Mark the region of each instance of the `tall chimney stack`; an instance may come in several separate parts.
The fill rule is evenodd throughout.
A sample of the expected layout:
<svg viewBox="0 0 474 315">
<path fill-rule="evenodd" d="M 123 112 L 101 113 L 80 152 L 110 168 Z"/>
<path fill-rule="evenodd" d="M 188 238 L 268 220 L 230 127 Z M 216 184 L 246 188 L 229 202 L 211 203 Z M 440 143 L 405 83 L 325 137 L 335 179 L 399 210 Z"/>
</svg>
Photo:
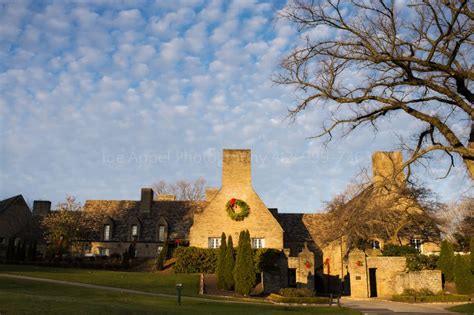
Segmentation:
<svg viewBox="0 0 474 315">
<path fill-rule="evenodd" d="M 51 201 L 39 200 L 35 200 L 33 203 L 33 215 L 41 216 L 45 216 L 50 213 L 51 207 Z"/>
<path fill-rule="evenodd" d="M 141 191 L 141 197 L 140 208 L 140 212 L 145 213 L 150 213 L 153 200 L 153 190 L 150 188 L 142 188 Z"/>
<path fill-rule="evenodd" d="M 387 152 L 381 151 L 377 151 L 372 154 L 372 158 L 373 180 L 374 184 L 379 184 L 383 186 L 391 185 L 392 184 L 401 185 L 405 182 L 405 177 L 404 173 L 402 169 L 403 163 L 403 157 L 401 151 L 391 151 Z"/>
<path fill-rule="evenodd" d="M 247 149 L 238 150 L 234 149 L 224 149 L 223 152 L 222 182 L 222 186 L 233 186 L 242 187 L 251 186 L 251 150 Z"/>
</svg>

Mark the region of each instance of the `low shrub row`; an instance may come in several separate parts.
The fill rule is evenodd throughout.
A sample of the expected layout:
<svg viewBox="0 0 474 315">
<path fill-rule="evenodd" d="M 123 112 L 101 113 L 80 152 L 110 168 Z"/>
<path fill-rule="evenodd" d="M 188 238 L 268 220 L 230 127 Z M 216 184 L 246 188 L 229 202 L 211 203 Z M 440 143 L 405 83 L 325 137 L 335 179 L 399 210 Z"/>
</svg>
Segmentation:
<svg viewBox="0 0 474 315">
<path fill-rule="evenodd" d="M 279 295 L 280 295 L 284 297 L 313 297 L 315 292 L 314 291 L 307 288 L 283 288 L 279 290 Z"/>
<path fill-rule="evenodd" d="M 289 303 L 308 304 L 330 304 L 330 299 L 326 297 L 287 297 L 277 294 L 272 293 L 271 295 L 270 293 L 269 299 L 275 302 L 280 303 Z"/>
<path fill-rule="evenodd" d="M 440 295 L 422 296 L 416 296 L 396 295 L 392 296 L 392 300 L 397 302 L 416 303 L 422 303 L 445 302 L 469 302 L 470 300 L 469 296 L 465 295 L 455 294 L 438 294 Z"/>
<path fill-rule="evenodd" d="M 466 295 L 456 294 L 448 294 L 441 292 L 436 294 L 431 291 L 427 289 L 414 290 L 412 289 L 407 289 L 401 294 L 392 296 L 392 300 L 397 302 L 418 303 L 446 302 L 467 302 L 471 299 Z"/>
<path fill-rule="evenodd" d="M 174 251 L 174 257 L 176 258 L 176 262 L 174 269 L 176 273 L 215 273 L 217 268 L 217 264 L 219 252 L 219 249 L 214 249 L 191 247 L 179 247 Z M 280 256 L 283 255 L 281 251 L 274 249 L 265 248 L 261 249 L 254 249 L 253 253 L 255 269 L 257 273 L 264 271 L 271 271 L 278 270 L 279 267 L 277 263 Z M 234 256 L 235 258 L 238 248 L 238 247 L 234 247 Z"/>
</svg>

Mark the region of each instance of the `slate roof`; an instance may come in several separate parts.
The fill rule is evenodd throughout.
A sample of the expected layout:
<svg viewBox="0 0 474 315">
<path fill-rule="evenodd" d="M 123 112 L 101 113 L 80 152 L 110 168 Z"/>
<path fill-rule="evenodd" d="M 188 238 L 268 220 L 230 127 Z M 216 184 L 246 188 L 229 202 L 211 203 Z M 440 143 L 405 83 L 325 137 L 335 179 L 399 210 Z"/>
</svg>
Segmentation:
<svg viewBox="0 0 474 315">
<path fill-rule="evenodd" d="M 140 212 L 140 201 L 122 200 L 87 200 L 84 206 L 84 211 L 98 211 L 106 214 L 113 220 L 113 225 L 111 241 L 127 242 L 130 222 L 137 219 L 141 228 L 139 242 L 155 242 L 157 238 L 158 223 L 160 218 L 164 218 L 168 224 L 169 228 L 168 233 L 169 239 L 174 240 L 178 239 L 183 240 L 189 239 L 189 232 L 193 222 L 194 213 L 202 210 L 208 203 L 204 201 L 153 201 L 150 213 L 146 213 Z"/>
<path fill-rule="evenodd" d="M 12 205 L 21 200 L 25 205 L 27 205 L 22 195 L 17 195 L 0 201 L 0 215 Z"/>
<path fill-rule="evenodd" d="M 318 236 L 321 232 L 320 227 L 324 222 L 324 218 L 325 214 L 321 213 L 311 213 L 313 214 L 305 213 L 277 213 L 275 217 L 282 227 L 284 231 L 284 243 L 305 242 L 319 242 Z"/>
</svg>

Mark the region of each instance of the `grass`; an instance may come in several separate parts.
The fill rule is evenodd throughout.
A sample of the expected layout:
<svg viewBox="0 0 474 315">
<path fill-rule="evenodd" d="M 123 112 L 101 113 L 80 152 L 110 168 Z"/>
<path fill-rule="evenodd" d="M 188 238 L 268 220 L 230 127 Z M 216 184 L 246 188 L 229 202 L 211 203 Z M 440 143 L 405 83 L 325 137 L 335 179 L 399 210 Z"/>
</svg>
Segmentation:
<svg viewBox="0 0 474 315">
<path fill-rule="evenodd" d="M 459 305 L 447 308 L 447 310 L 454 311 L 452 312 L 457 312 L 467 314 L 474 314 L 474 303 L 471 303 L 467 304 Z"/>
<path fill-rule="evenodd" d="M 105 314 L 191 314 L 195 315 L 204 314 L 265 314 L 360 314 L 353 310 L 324 307 L 289 307 L 246 303 L 242 304 L 202 301 L 188 297 L 183 297 L 182 305 L 178 306 L 174 298 L 167 298 L 115 292 L 102 290 L 38 282 L 29 280 L 23 280 L 8 278 L 2 278 L 0 282 L 0 314 Z"/>
<path fill-rule="evenodd" d="M 78 269 L 58 268 L 34 266 L 22 265 L 0 265 L 0 273 L 6 273 L 34 277 L 83 283 L 123 288 L 153 293 L 176 294 L 176 283 L 183 283 L 182 295 L 187 296 L 197 296 L 199 289 L 199 276 L 191 274 L 172 274 L 154 273 L 134 272 L 112 271 Z"/>
</svg>

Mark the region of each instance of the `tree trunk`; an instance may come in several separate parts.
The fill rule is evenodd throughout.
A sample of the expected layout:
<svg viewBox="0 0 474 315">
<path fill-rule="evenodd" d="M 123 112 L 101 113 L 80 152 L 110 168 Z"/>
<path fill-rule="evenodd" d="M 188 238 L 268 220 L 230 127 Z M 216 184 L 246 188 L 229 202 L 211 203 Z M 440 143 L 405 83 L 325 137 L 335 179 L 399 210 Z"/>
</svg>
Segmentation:
<svg viewBox="0 0 474 315">
<path fill-rule="evenodd" d="M 474 161 L 473 159 L 465 158 L 464 161 L 466 165 L 467 169 L 472 180 L 474 180 Z M 468 147 L 469 150 L 474 152 L 474 123 L 472 123 L 471 128 L 470 136 L 469 140 Z"/>
</svg>

